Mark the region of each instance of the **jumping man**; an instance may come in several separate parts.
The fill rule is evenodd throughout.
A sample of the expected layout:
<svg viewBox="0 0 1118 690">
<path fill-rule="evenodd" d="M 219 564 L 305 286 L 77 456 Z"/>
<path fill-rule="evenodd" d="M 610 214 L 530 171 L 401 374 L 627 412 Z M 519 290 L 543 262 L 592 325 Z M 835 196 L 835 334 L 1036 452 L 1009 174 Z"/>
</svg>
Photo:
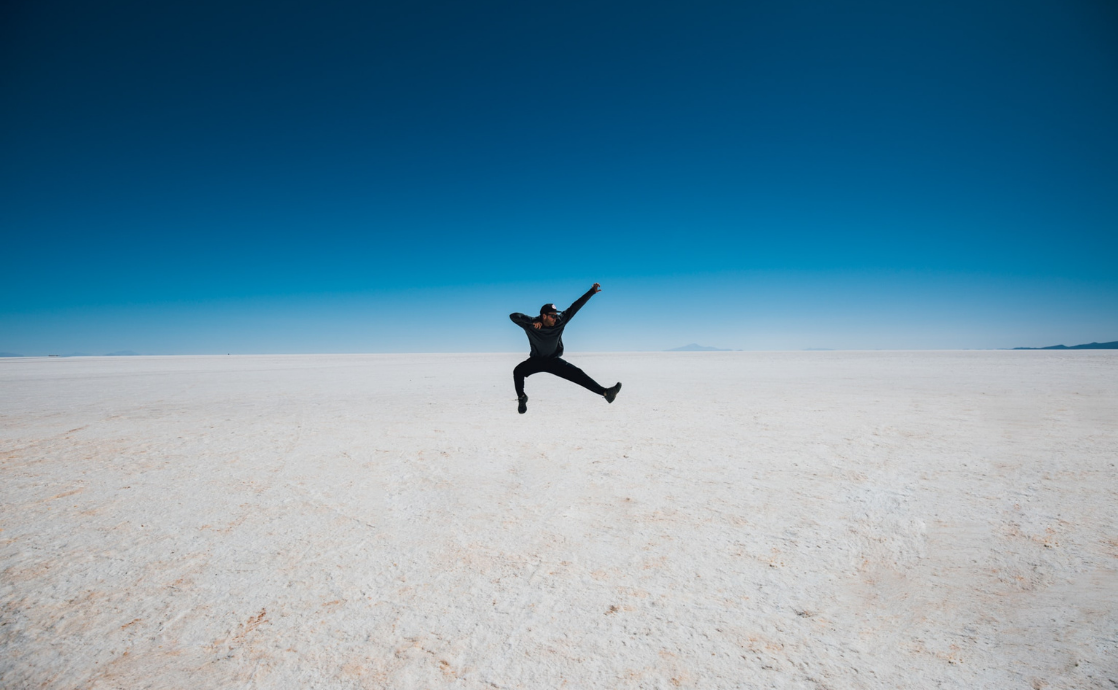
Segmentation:
<svg viewBox="0 0 1118 690">
<path fill-rule="evenodd" d="M 564 351 L 561 335 L 565 327 L 586 302 L 600 290 L 600 284 L 595 283 L 590 290 L 573 303 L 567 310 L 559 312 L 554 304 L 544 304 L 538 317 L 533 318 L 521 313 L 510 313 L 511 320 L 526 331 L 530 344 L 530 357 L 515 367 L 513 374 L 515 387 L 519 402 L 518 411 L 522 414 L 526 412 L 528 398 L 524 391 L 524 377 L 541 372 L 547 372 L 578 384 L 603 397 L 612 404 L 622 386 L 620 382 L 609 388 L 604 388 L 581 370 L 561 358 Z"/>
</svg>

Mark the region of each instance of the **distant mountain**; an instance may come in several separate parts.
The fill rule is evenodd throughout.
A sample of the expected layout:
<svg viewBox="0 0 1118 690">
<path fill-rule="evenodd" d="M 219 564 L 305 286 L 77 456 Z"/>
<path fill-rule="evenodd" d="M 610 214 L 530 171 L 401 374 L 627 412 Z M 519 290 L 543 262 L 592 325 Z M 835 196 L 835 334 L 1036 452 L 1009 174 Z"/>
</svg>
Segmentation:
<svg viewBox="0 0 1118 690">
<path fill-rule="evenodd" d="M 2 352 L 0 352 L 0 357 L 22 357 L 22 355 L 18 354 Z"/>
<path fill-rule="evenodd" d="M 108 353 L 104 356 L 139 356 L 139 353 L 129 350 L 123 350 Z"/>
<path fill-rule="evenodd" d="M 687 352 L 710 351 L 732 351 L 728 349 L 705 346 L 698 345 L 698 344 L 693 343 L 684 346 L 671 349 L 666 351 L 683 351 Z"/>
<path fill-rule="evenodd" d="M 1104 343 L 1096 343 L 1084 344 L 1073 346 L 1058 345 L 1038 348 L 1022 347 L 1012 348 L 1015 350 L 1072 350 L 1095 349 L 1118 349 L 1118 341 Z"/>
</svg>

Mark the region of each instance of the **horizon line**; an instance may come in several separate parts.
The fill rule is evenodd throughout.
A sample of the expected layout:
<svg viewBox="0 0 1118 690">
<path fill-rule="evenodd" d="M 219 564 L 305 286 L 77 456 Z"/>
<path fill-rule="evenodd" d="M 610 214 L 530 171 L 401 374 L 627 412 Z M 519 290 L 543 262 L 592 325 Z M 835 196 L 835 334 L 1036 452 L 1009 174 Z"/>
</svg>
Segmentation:
<svg viewBox="0 0 1118 690">
<path fill-rule="evenodd" d="M 1085 348 L 1074 346 L 1049 346 L 1045 347 L 958 348 L 809 348 L 787 349 L 725 349 L 704 351 L 700 350 L 589 350 L 569 353 L 580 355 L 617 354 L 644 354 L 709 355 L 756 353 L 781 353 L 872 352 L 985 352 L 1104 351 L 1117 348 Z M 109 354 L 26 355 L 10 354 L 0 355 L 0 360 L 59 359 L 122 359 L 172 357 L 280 357 L 416 355 L 507 355 L 527 356 L 520 351 L 391 351 L 387 352 L 292 352 L 270 353 L 253 352 L 243 353 L 178 353 L 117 355 Z"/>
</svg>

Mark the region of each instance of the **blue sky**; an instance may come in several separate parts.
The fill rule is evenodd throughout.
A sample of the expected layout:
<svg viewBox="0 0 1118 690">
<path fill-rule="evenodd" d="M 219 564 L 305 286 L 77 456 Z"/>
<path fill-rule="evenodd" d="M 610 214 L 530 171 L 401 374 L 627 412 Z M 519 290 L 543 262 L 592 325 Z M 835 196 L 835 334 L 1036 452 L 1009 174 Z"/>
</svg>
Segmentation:
<svg viewBox="0 0 1118 690">
<path fill-rule="evenodd" d="M 661 350 L 692 342 L 737 349 L 866 348 L 979 348 L 1118 340 L 1118 10 L 1111 2 L 893 2 L 529 3 L 306 3 L 8 3 L 0 24 L 0 231 L 0 351 L 30 354 L 132 350 L 148 354 L 527 350 L 506 314 L 574 300 L 596 280 L 604 286 L 566 336 L 569 350 Z"/>
</svg>

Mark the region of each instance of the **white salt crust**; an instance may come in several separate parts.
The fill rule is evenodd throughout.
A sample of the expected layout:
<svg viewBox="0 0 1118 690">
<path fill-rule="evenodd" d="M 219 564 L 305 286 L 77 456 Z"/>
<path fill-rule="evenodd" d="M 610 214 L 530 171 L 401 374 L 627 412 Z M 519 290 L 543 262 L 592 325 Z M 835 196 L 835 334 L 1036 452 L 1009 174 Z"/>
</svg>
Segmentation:
<svg viewBox="0 0 1118 690">
<path fill-rule="evenodd" d="M 400 355 L 0 359 L 0 687 L 27 688 L 1109 688 L 1118 680 L 1118 352 L 812 352 L 572 354 L 567 358 L 604 384 L 625 383 L 614 405 L 544 373 L 528 379 L 529 412 L 517 415 L 510 371 L 523 355 Z"/>
</svg>

